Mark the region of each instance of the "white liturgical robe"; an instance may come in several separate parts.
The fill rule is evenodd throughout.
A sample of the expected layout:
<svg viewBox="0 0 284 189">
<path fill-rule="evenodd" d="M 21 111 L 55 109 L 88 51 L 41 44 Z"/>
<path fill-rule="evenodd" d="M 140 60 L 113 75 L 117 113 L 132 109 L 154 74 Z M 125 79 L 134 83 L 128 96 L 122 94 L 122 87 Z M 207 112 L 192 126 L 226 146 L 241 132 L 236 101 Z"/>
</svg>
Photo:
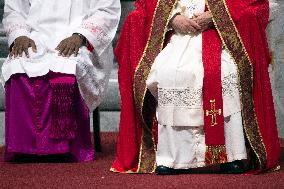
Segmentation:
<svg viewBox="0 0 284 189">
<path fill-rule="evenodd" d="M 204 124 L 204 114 L 202 98 L 203 79 L 204 73 L 202 59 L 202 34 L 192 34 L 190 33 L 186 35 L 175 33 L 167 45 L 156 58 L 147 80 L 147 87 L 158 100 L 157 112 L 158 126 L 157 165 L 161 165 L 173 168 L 182 169 L 200 167 L 205 166 L 205 138 L 203 126 Z M 238 86 L 238 75 L 236 67 L 233 60 L 227 50 L 223 49 L 221 56 L 221 73 L 225 123 L 225 138 L 226 150 L 228 161 L 247 159 L 242 123 L 240 101 Z M 194 16 L 194 13 L 201 13 L 205 11 L 205 0 L 180 0 L 172 14 L 172 16 L 179 13 L 190 18 Z"/>
<path fill-rule="evenodd" d="M 20 36 L 27 36 L 35 41 L 37 48 L 37 54 L 29 48 L 30 58 L 24 57 L 13 58 L 8 57 L 4 63 L 2 69 L 2 80 L 4 84 L 13 74 L 20 73 L 25 73 L 30 77 L 42 76 L 46 74 L 50 71 L 76 75 L 77 82 L 82 96 L 90 110 L 92 110 L 99 105 L 105 92 L 113 62 L 113 56 L 112 41 L 115 35 L 120 16 L 120 1 L 116 0 L 6 0 L 3 24 L 8 37 L 9 46 L 13 43 L 16 38 Z M 77 58 L 74 55 L 69 58 L 58 56 L 58 51 L 54 50 L 60 42 L 64 39 L 71 36 L 74 33 L 79 33 L 85 36 L 87 40 L 94 48 L 92 53 L 85 46 L 80 49 Z"/>
</svg>

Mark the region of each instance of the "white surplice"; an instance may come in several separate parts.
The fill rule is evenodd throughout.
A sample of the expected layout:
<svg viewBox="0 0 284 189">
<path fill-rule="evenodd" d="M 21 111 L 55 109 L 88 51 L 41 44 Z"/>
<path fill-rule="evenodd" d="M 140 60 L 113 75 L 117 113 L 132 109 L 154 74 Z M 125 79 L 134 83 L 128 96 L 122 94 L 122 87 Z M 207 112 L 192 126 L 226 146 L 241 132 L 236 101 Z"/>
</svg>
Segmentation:
<svg viewBox="0 0 284 189">
<path fill-rule="evenodd" d="M 34 40 L 37 47 L 37 53 L 35 53 L 29 48 L 30 57 L 7 58 L 2 67 L 2 80 L 4 84 L 13 74 L 20 73 L 25 73 L 30 77 L 42 76 L 46 74 L 50 71 L 76 75 L 77 80 L 81 94 L 90 110 L 91 111 L 99 105 L 105 92 L 113 62 L 113 56 L 112 41 L 115 35 L 120 16 L 120 0 L 5 0 L 3 24 L 8 37 L 9 46 L 13 43 L 16 38 L 20 36 L 27 36 Z M 94 51 L 90 52 L 86 47 L 81 47 L 77 58 L 74 55 L 69 58 L 58 56 L 58 51 L 54 50 L 60 42 L 64 39 L 71 36 L 74 33 L 79 33 L 85 36 L 90 44 L 94 47 Z"/>
<path fill-rule="evenodd" d="M 205 138 L 203 126 L 204 124 L 204 115 L 202 93 L 204 72 L 202 60 L 202 34 L 190 34 L 184 35 L 175 33 L 168 44 L 156 58 L 147 80 L 147 85 L 152 94 L 157 98 L 158 102 L 157 112 L 158 126 L 157 165 L 163 165 L 169 167 L 181 169 L 188 168 L 201 167 L 205 165 Z M 224 104 L 223 110 L 225 119 L 225 141 L 227 156 L 229 162 L 247 158 L 242 122 L 240 100 L 238 86 L 238 77 L 237 68 L 233 60 L 227 50 L 223 49 L 221 56 L 221 71 L 223 104 Z M 172 14 L 180 13 L 191 18 L 196 13 L 200 13 L 205 11 L 205 0 L 180 0 Z"/>
</svg>

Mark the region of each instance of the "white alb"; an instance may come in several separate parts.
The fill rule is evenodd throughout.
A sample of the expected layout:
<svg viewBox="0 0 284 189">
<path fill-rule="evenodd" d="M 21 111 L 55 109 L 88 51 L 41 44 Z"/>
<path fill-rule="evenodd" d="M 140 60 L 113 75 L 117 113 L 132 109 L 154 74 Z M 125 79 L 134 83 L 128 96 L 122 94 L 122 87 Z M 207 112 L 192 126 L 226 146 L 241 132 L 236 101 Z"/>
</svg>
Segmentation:
<svg viewBox="0 0 284 189">
<path fill-rule="evenodd" d="M 19 73 L 25 73 L 30 77 L 42 76 L 46 74 L 50 71 L 76 75 L 80 90 L 83 97 L 90 110 L 93 110 L 100 103 L 105 92 L 113 62 L 113 58 L 112 41 L 115 35 L 120 16 L 120 0 L 5 0 L 3 24 L 8 37 L 9 46 L 13 43 L 16 38 L 20 36 L 27 36 L 35 41 L 37 48 L 37 53 L 33 53 L 29 48 L 30 58 L 24 57 L 20 58 L 7 58 L 3 65 L 1 73 L 3 84 L 14 74 Z M 85 36 L 90 43 L 94 47 L 94 51 L 90 52 L 85 46 L 81 48 L 77 57 L 73 56 L 69 58 L 61 57 L 55 49 L 60 42 L 64 39 L 71 36 L 74 33 L 80 33 Z"/>
<path fill-rule="evenodd" d="M 202 60 L 202 33 L 194 34 L 190 33 L 186 35 L 175 33 L 166 47 L 160 53 L 156 58 L 149 75 L 147 82 L 148 88 L 158 101 L 157 114 L 158 124 L 157 165 L 163 165 L 169 167 L 181 169 L 187 168 L 200 167 L 204 166 L 205 152 L 205 138 L 203 126 L 204 124 L 204 116 L 202 92 L 203 84 L 204 70 Z M 223 110 L 225 119 L 225 141 L 228 161 L 243 159 L 247 158 L 242 124 L 240 100 L 238 86 L 238 77 L 237 68 L 232 58 L 227 50 L 223 49 L 221 56 L 221 72 L 223 104 L 224 104 Z M 180 0 L 173 12 L 172 16 L 179 13 L 190 18 L 194 16 L 194 13 L 201 13 L 205 11 L 205 0 Z"/>
</svg>

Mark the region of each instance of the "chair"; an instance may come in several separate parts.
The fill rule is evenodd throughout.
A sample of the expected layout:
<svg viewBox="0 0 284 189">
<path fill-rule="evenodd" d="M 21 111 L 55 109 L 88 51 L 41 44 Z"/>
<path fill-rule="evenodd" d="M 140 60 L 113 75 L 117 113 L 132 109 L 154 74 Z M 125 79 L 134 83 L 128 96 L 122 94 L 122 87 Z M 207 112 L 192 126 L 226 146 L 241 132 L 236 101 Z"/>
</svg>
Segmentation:
<svg viewBox="0 0 284 189">
<path fill-rule="evenodd" d="M 101 146 L 100 129 L 100 117 L 99 108 L 96 108 L 93 112 L 93 130 L 94 144 L 94 148 L 96 152 L 101 152 L 102 150 Z"/>
</svg>

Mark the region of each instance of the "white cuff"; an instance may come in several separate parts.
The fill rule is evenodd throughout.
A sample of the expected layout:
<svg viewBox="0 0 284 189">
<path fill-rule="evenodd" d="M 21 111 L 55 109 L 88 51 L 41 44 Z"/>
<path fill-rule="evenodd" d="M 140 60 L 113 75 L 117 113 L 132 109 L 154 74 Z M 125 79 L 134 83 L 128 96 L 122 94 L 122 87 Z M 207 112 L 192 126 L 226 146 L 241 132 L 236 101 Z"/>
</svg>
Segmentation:
<svg viewBox="0 0 284 189">
<path fill-rule="evenodd" d="M 108 44 L 106 44 L 106 40 L 107 36 L 106 37 L 102 30 L 101 32 L 98 29 L 97 33 L 90 32 L 88 29 L 82 28 L 78 28 L 72 33 L 79 33 L 86 37 L 86 38 L 90 44 L 94 47 L 94 50 L 98 56 L 100 56 L 108 46 Z"/>
<path fill-rule="evenodd" d="M 170 22 L 175 16 L 180 15 L 180 12 L 178 10 L 176 10 L 172 13 L 175 13 L 171 15 Z M 174 30 L 171 26 L 168 25 L 167 27 L 167 31 Z"/>
<path fill-rule="evenodd" d="M 9 34 L 8 38 L 8 42 L 9 48 L 15 40 L 17 38 L 21 36 L 25 36 L 29 37 L 30 36 L 30 32 L 24 29 L 17 29 L 19 30 L 15 30 Z"/>
</svg>

